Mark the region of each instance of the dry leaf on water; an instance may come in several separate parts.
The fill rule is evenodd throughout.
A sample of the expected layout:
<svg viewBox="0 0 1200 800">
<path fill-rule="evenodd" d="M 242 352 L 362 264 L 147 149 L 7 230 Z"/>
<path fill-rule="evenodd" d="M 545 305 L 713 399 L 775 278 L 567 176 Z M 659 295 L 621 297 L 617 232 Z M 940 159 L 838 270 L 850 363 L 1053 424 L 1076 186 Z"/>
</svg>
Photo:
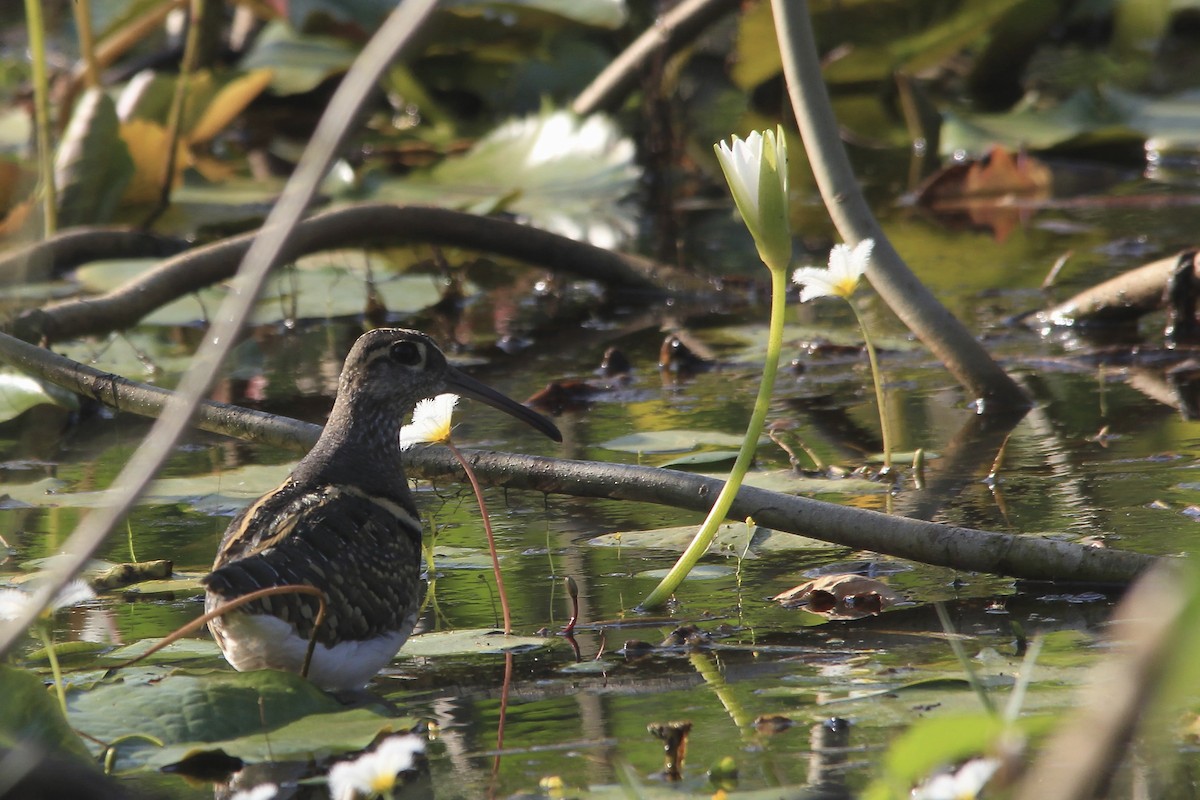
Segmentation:
<svg viewBox="0 0 1200 800">
<path fill-rule="evenodd" d="M 817 578 L 776 595 L 773 600 L 788 608 L 803 607 L 810 612 L 824 615 L 831 619 L 855 619 L 879 613 L 902 599 L 885 584 L 878 580 L 854 574 L 831 574 Z"/>
</svg>

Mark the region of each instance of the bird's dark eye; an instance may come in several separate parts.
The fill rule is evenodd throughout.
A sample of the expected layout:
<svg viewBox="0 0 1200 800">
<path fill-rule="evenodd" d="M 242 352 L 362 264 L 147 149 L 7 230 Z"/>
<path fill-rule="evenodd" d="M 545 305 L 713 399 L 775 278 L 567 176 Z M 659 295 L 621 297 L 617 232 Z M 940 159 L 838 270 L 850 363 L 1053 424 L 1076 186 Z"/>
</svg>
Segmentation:
<svg viewBox="0 0 1200 800">
<path fill-rule="evenodd" d="M 392 345 L 390 353 L 392 360 L 404 366 L 415 366 L 421 363 L 422 359 L 422 349 L 415 343 L 408 341 L 401 341 Z"/>
</svg>

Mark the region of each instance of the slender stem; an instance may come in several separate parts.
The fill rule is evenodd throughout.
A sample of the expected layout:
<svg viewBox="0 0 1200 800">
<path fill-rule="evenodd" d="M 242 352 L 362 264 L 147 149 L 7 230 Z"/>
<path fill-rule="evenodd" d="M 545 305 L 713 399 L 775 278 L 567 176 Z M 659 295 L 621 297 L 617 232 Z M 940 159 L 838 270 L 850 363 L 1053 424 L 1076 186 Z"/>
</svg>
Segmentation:
<svg viewBox="0 0 1200 800">
<path fill-rule="evenodd" d="M 64 718 L 66 718 L 68 713 L 61 669 L 54 646 L 53 640 L 49 632 L 47 623 L 39 620 L 33 627 L 46 650 L 57 695 Z"/>
<path fill-rule="evenodd" d="M 511 635 L 512 631 L 511 612 L 501 572 L 494 536 L 481 485 L 469 463 L 459 450 L 451 441 L 447 440 L 446 445 L 462 467 L 470 482 L 480 509 L 488 544 L 503 615 L 504 631 L 506 635 Z"/>
<path fill-rule="evenodd" d="M 884 467 L 890 470 L 893 444 L 889 420 L 887 411 L 881 371 L 879 367 L 876 350 L 871 340 L 864 320 L 859 311 L 850 298 L 845 299 L 853 312 L 861 330 L 867 352 L 874 385 L 882 436 Z"/>
<path fill-rule="evenodd" d="M 78 31 L 80 52 L 85 71 L 85 81 L 88 88 L 98 88 L 100 84 L 99 70 L 95 50 L 91 14 L 90 0 L 74 0 L 72 4 L 76 26 Z"/>
<path fill-rule="evenodd" d="M 32 62 L 32 67 L 39 176 L 42 190 L 44 231 L 47 237 L 57 230 L 57 204 L 50 133 L 49 90 L 46 60 L 45 29 L 40 0 L 25 0 L 25 7 Z M 62 114 L 69 114 L 69 109 L 64 108 Z"/>
<path fill-rule="evenodd" d="M 659 584 L 641 604 L 642 609 L 651 609 L 663 605 L 711 545 L 719 526 L 725 519 L 753 459 L 768 411 L 782 346 L 787 281 L 786 266 L 771 270 L 772 290 L 771 312 L 766 355 L 759 391 L 745 436 L 729 478 L 721 490 L 701 528 L 680 558 Z"/>
</svg>

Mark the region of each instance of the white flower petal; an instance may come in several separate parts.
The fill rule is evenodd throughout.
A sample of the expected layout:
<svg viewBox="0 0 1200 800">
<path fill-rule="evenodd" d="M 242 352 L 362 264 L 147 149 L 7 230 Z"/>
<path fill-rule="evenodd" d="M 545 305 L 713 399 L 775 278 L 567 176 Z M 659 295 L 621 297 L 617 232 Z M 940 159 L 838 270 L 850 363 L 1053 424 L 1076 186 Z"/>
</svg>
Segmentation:
<svg viewBox="0 0 1200 800">
<path fill-rule="evenodd" d="M 277 795 L 279 790 L 278 784 L 270 783 L 263 783 L 246 790 L 241 790 L 232 795 L 228 800 L 269 800 Z"/>
<path fill-rule="evenodd" d="M 329 770 L 328 779 L 331 798 L 335 800 L 353 800 L 357 797 L 372 796 L 389 790 L 394 786 L 396 775 L 415 768 L 415 756 L 425 751 L 424 741 L 412 734 L 388 737 L 372 751 L 364 754 L 356 759 L 337 763 Z"/>
<path fill-rule="evenodd" d="M 12 588 L 0 588 L 0 620 L 14 620 L 24 613 L 28 606 L 30 601 L 29 595 L 20 589 Z"/>
<path fill-rule="evenodd" d="M 459 397 L 451 393 L 443 393 L 433 398 L 420 401 L 414 410 L 412 423 L 401 427 L 399 439 L 400 448 L 404 450 L 421 443 L 431 443 L 444 442 L 450 439 L 453 411 Z"/>
<path fill-rule="evenodd" d="M 55 611 L 97 598 L 96 595 L 88 583 L 82 580 L 77 579 L 70 582 L 57 593 L 52 601 L 51 606 Z"/>
<path fill-rule="evenodd" d="M 870 258 L 875 242 L 869 238 L 861 241 L 853 248 L 845 244 L 835 245 L 831 250 L 829 258 L 829 267 L 825 269 L 810 267 L 798 269 L 793 275 L 793 281 L 803 286 L 800 299 L 802 303 L 819 297 L 834 296 L 849 300 L 869 265 Z"/>
</svg>

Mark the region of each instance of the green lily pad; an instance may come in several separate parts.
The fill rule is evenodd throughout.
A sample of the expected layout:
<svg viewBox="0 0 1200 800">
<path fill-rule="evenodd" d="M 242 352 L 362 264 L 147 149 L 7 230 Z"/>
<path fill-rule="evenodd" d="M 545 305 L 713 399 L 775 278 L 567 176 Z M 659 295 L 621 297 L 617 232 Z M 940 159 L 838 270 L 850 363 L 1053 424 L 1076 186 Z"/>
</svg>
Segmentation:
<svg viewBox="0 0 1200 800">
<path fill-rule="evenodd" d="M 139 664 L 176 663 L 187 660 L 206 659 L 221 659 L 221 651 L 215 642 L 205 639 L 192 639 L 184 638 L 143 659 Z M 108 662 L 123 663 L 139 657 L 163 641 L 157 637 L 142 640 L 106 653 L 99 658 Z"/>
<path fill-rule="evenodd" d="M 739 452 L 735 450 L 718 450 L 690 454 L 674 458 L 660 465 L 664 468 L 675 468 L 702 465 L 710 465 L 718 463 L 735 461 Z"/>
<path fill-rule="evenodd" d="M 411 637 L 400 653 L 401 658 L 432 658 L 437 657 L 502 653 L 506 651 L 534 649 L 553 646 L 556 640 L 540 637 L 518 636 L 506 636 L 501 632 L 491 629 L 466 629 L 429 633 Z"/>
<path fill-rule="evenodd" d="M 743 523 L 726 523 L 719 526 L 717 533 L 707 552 L 739 557 L 755 558 L 764 553 L 798 550 L 827 549 L 837 546 L 822 541 L 788 533 L 783 533 L 757 526 L 752 531 Z M 588 543 L 593 546 L 642 548 L 683 552 L 695 536 L 699 526 L 681 526 L 642 531 L 632 531 L 606 534 L 592 538 Z"/>
<path fill-rule="evenodd" d="M 48 691 L 41 678 L 32 672 L 0 664 L 0 696 L 4 697 L 4 702 L 0 704 L 0 746 L 11 747 L 20 743 L 44 746 L 48 750 L 78 756 L 83 763 L 91 763 L 90 753 L 64 717 L 52 692 Z"/>
<path fill-rule="evenodd" d="M 7 370 L 0 370 L 0 422 L 5 422 L 15 418 L 29 409 L 39 405 L 56 405 L 72 410 L 79 410 L 78 397 L 71 393 L 19 372 Z"/>
<path fill-rule="evenodd" d="M 703 446 L 738 447 L 742 442 L 744 436 L 713 431 L 672 429 L 663 431 L 641 432 L 619 437 L 598 444 L 603 448 L 624 452 L 645 454 L 687 452 Z M 759 445 L 769 442 L 765 437 L 760 440 Z"/>
<path fill-rule="evenodd" d="M 150 736 L 166 745 L 160 749 L 140 739 L 133 739 L 119 749 L 117 768 L 159 767 L 179 760 L 190 751 L 218 749 L 247 761 L 317 759 L 364 748 L 380 731 L 405 729 L 412 724 L 387 718 L 367 709 L 344 710 L 343 705 L 296 674 L 265 670 L 245 673 L 222 672 L 199 676 L 171 675 L 151 685 L 121 683 L 102 685 L 88 691 L 71 693 L 69 701 L 71 725 L 105 742 L 133 736 Z"/>
<path fill-rule="evenodd" d="M 270 324 L 292 319 L 324 319 L 360 315 L 367 306 L 368 285 L 364 279 L 365 270 L 352 269 L 347 263 L 352 257 L 340 253 L 336 256 L 325 252 L 319 262 L 310 257 L 305 263 L 319 263 L 325 266 L 279 271 L 269 279 L 252 316 L 253 324 Z M 385 307 L 392 312 L 413 313 L 435 304 L 442 298 L 442 287 L 435 278 L 423 275 L 387 275 L 375 275 L 374 287 Z M 222 287 L 209 287 L 177 299 L 156 309 L 142 320 L 142 324 L 166 326 L 192 325 L 206 321 L 223 300 L 228 290 Z M 97 292 L 112 290 L 159 264 L 155 259 L 96 260 L 76 270 L 76 278 L 86 290 Z M 365 257 L 358 253 L 354 260 L 361 263 Z"/>
<path fill-rule="evenodd" d="M 721 565 L 702 564 L 694 566 L 688 574 L 687 580 L 704 580 L 721 579 L 733 575 L 737 570 L 733 567 Z M 636 577 L 660 580 L 668 574 L 669 569 L 664 568 L 643 571 L 638 573 Z"/>
<path fill-rule="evenodd" d="M 185 505 L 210 513 L 233 513 L 248 505 L 263 494 L 277 487 L 287 476 L 294 464 L 253 465 L 226 472 L 189 477 L 167 478 L 153 482 L 138 503 L 157 505 Z M 105 491 L 74 492 L 66 491 L 64 482 L 55 478 L 45 478 L 36 482 L 21 484 L 0 484 L 0 496 L 8 497 L 8 501 L 41 507 L 94 508 L 110 501 Z"/>
</svg>

